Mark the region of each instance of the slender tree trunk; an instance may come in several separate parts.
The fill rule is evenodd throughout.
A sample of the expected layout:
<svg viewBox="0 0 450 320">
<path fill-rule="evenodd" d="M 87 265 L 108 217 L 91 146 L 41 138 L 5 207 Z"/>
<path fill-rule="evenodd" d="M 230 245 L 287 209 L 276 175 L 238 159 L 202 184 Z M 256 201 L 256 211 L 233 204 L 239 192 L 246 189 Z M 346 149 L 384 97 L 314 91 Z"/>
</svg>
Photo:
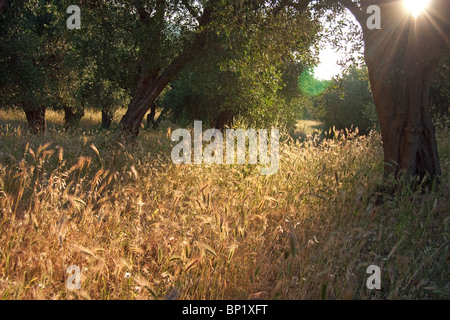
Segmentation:
<svg viewBox="0 0 450 320">
<path fill-rule="evenodd" d="M 45 108 L 41 108 L 37 109 L 30 109 L 32 110 L 24 109 L 24 110 L 30 130 L 33 134 L 44 133 L 46 132 Z"/>
<path fill-rule="evenodd" d="M 355 15 L 363 30 L 365 46 L 365 60 L 368 67 L 371 87 L 379 119 L 383 143 L 385 166 L 384 171 L 385 177 L 404 173 L 410 177 L 439 176 L 441 173 L 435 131 L 430 114 L 429 99 L 430 84 L 436 71 L 449 48 L 450 20 L 450 0 L 434 0 L 425 14 L 415 19 L 404 9 L 403 1 L 380 1 L 376 3 L 381 9 L 382 29 L 368 29 L 366 22 L 367 17 L 364 12 L 368 6 L 376 1 L 362 0 L 362 7 L 358 8 L 350 1 L 340 1 Z"/>
<path fill-rule="evenodd" d="M 113 111 L 107 108 L 103 108 L 102 111 L 102 128 L 107 129 L 109 129 L 111 125 L 113 119 L 114 113 Z"/>
<path fill-rule="evenodd" d="M 170 109 L 167 107 L 165 107 L 160 113 L 158 116 L 159 117 L 155 120 L 155 124 L 157 127 L 166 116 L 169 112 Z"/>
<path fill-rule="evenodd" d="M 150 109 L 150 113 L 147 116 L 147 127 L 151 129 L 155 127 L 156 125 L 156 118 L 155 120 L 156 112 L 156 105 L 154 104 L 153 103 Z"/>
</svg>

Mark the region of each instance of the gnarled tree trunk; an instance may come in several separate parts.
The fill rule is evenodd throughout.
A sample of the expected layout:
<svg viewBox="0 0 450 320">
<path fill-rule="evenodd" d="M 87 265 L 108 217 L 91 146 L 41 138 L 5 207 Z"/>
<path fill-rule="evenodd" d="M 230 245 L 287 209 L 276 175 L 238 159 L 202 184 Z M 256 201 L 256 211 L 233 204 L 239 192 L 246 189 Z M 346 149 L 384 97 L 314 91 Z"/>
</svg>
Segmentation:
<svg viewBox="0 0 450 320">
<path fill-rule="evenodd" d="M 363 1 L 360 9 L 347 1 L 340 1 L 350 9 L 360 23 L 363 30 L 365 49 L 365 60 L 368 67 L 371 87 L 379 119 L 383 142 L 385 166 L 384 173 L 386 177 L 403 173 L 410 177 L 429 175 L 435 177 L 441 174 L 435 131 L 430 114 L 429 101 L 429 90 L 434 74 L 449 48 L 450 20 L 450 0 L 435 0 L 425 14 L 415 18 L 405 10 L 403 1 Z M 365 10 L 369 4 L 377 4 L 381 10 L 382 29 L 367 29 Z"/>
<path fill-rule="evenodd" d="M 142 120 L 150 107 L 155 101 L 170 81 L 175 74 L 167 75 L 160 77 L 152 78 L 150 72 L 141 71 L 140 79 L 132 99 L 129 105 L 126 113 L 121 120 L 119 129 L 121 133 L 131 137 L 136 137 L 139 133 Z"/>
<path fill-rule="evenodd" d="M 181 54 L 173 60 L 169 66 L 163 70 L 150 70 L 141 66 L 138 78 L 137 86 L 129 105 L 126 113 L 120 122 L 119 131 L 127 136 L 132 138 L 138 135 L 142 121 L 145 115 L 161 93 L 170 82 L 177 76 L 179 72 L 191 62 L 196 56 L 195 52 L 205 45 L 205 39 L 203 39 L 201 34 L 198 34 L 196 39 L 191 44 L 187 46 Z"/>
<path fill-rule="evenodd" d="M 38 108 L 36 109 L 24 109 L 24 110 L 30 130 L 33 134 L 44 133 L 46 132 L 46 128 L 45 113 L 46 109 L 44 108 Z"/>
<path fill-rule="evenodd" d="M 201 29 L 208 25 L 213 19 L 212 13 L 212 8 L 218 1 L 212 0 L 207 3 L 202 13 L 197 19 L 199 26 L 199 30 L 191 42 L 186 43 L 181 53 L 176 57 L 166 67 L 160 67 L 148 68 L 151 57 L 146 56 L 141 63 L 136 87 L 126 113 L 119 123 L 119 135 L 133 138 L 137 136 L 139 132 L 143 118 L 149 109 L 155 102 L 158 97 L 164 89 L 178 74 L 185 67 L 200 54 L 202 49 L 206 46 L 207 40 L 207 31 Z M 149 19 L 148 14 L 142 6 L 137 8 L 140 17 L 143 23 L 148 23 Z M 156 46 L 160 45 L 159 41 L 162 34 L 162 28 L 161 32 L 152 45 Z M 160 9 L 164 7 L 164 1 L 161 1 Z"/>
</svg>

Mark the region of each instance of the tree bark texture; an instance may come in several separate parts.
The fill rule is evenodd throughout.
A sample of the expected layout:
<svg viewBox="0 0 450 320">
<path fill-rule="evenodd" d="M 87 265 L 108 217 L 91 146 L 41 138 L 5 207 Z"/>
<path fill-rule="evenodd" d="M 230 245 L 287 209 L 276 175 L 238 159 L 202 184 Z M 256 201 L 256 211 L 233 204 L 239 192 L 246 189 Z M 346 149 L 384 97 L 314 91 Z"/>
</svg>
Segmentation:
<svg viewBox="0 0 450 320">
<path fill-rule="evenodd" d="M 35 109 L 24 109 L 24 110 L 30 130 L 33 134 L 44 133 L 46 132 L 45 108 L 39 108 Z"/>
<path fill-rule="evenodd" d="M 155 101 L 160 94 L 175 75 L 175 73 L 171 74 L 166 74 L 161 77 L 151 78 L 151 73 L 147 71 L 141 71 L 139 77 L 140 79 L 126 113 L 121 120 L 119 129 L 121 133 L 135 138 L 139 133 L 142 120 L 150 107 Z"/>
</svg>

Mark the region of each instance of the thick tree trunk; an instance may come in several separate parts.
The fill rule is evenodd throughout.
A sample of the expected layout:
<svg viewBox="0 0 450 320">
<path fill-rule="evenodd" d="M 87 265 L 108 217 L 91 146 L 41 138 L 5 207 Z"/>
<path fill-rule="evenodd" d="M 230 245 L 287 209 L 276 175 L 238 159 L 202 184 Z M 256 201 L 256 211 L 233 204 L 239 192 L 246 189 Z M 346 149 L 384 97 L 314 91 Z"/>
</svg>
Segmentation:
<svg viewBox="0 0 450 320">
<path fill-rule="evenodd" d="M 371 87 L 379 119 L 383 143 L 385 165 L 384 172 L 386 178 L 392 175 L 396 177 L 400 174 L 405 174 L 409 177 L 423 177 L 427 175 L 434 177 L 441 175 L 435 131 L 430 114 L 429 101 L 429 95 L 430 85 L 434 75 L 449 47 L 449 32 L 450 0 L 435 0 L 427 13 L 415 19 L 404 9 L 403 1 L 378 1 L 381 12 L 382 29 L 367 29 L 364 13 L 365 7 L 360 11 L 348 1 L 342 1 L 355 15 L 362 27 L 364 36 L 365 48 L 365 60 L 368 67 Z M 374 1 L 365 1 L 366 6 Z"/>
<path fill-rule="evenodd" d="M 46 108 L 40 108 L 38 109 L 31 109 L 33 110 L 24 109 L 24 110 L 30 130 L 33 134 L 44 133 L 46 132 L 45 109 Z"/>
<path fill-rule="evenodd" d="M 427 70 L 419 69 L 416 76 L 408 76 L 404 79 L 399 80 L 394 76 L 378 78 L 377 67 L 372 65 L 368 65 L 374 99 L 377 110 L 383 140 L 385 167 L 385 176 L 394 175 L 403 172 L 410 176 L 418 176 L 422 177 L 428 174 L 433 177 L 441 174 L 434 126 L 430 114 L 428 93 L 431 80 L 430 75 L 432 68 Z M 408 71 L 396 65 L 391 65 L 392 68 L 404 72 Z"/>
<path fill-rule="evenodd" d="M 146 57 L 142 62 L 140 67 L 136 89 L 134 92 L 126 113 L 120 122 L 118 134 L 122 137 L 132 138 L 136 137 L 139 133 L 143 118 L 163 90 L 178 74 L 190 62 L 200 55 L 207 42 L 207 33 L 202 28 L 206 26 L 213 20 L 212 9 L 219 1 L 211 0 L 204 9 L 200 17 L 196 18 L 199 25 L 199 31 L 191 42 L 186 44 L 183 50 L 168 66 L 163 68 L 149 69 L 145 67 L 152 64 L 147 62 L 152 57 Z M 142 6 L 137 8 L 139 14 L 144 24 L 148 22 L 148 15 Z M 160 45 L 159 40 L 155 40 L 153 45 L 157 46 Z M 164 1 L 161 1 L 161 8 L 164 8 Z"/>
<path fill-rule="evenodd" d="M 126 113 L 121 120 L 119 128 L 119 132 L 121 136 L 126 136 L 129 138 L 133 138 L 137 136 L 139 132 L 143 118 L 150 108 L 164 89 L 191 60 L 195 58 L 193 51 L 197 44 L 200 45 L 198 41 L 192 44 L 171 63 L 166 69 L 161 71 L 157 70 L 149 70 L 143 67 L 142 66 L 139 74 L 137 87 L 130 102 Z"/>
<path fill-rule="evenodd" d="M 159 79 L 148 79 L 149 74 L 141 76 L 145 79 L 140 82 L 130 103 L 127 112 L 121 120 L 119 129 L 122 135 L 132 138 L 136 137 L 139 133 L 142 121 L 149 108 L 155 101 L 164 88 L 169 83 L 169 79 L 162 81 Z"/>
<path fill-rule="evenodd" d="M 81 119 L 84 115 L 84 109 L 76 110 L 74 113 L 74 111 L 71 107 L 67 106 L 63 106 L 64 114 L 64 121 L 65 119 L 64 129 L 67 130 L 74 127 L 79 124 L 79 123 Z"/>
</svg>

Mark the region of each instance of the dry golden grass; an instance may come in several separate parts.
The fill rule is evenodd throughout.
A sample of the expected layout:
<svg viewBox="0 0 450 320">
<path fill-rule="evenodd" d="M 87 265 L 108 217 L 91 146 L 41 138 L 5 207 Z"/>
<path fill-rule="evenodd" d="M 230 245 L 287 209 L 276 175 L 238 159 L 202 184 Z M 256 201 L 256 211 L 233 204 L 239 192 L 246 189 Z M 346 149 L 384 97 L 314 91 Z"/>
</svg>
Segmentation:
<svg viewBox="0 0 450 320">
<path fill-rule="evenodd" d="M 26 133 L 24 123 L 13 114 L 6 120 L 3 112 L 0 134 L 0 294 L 3 299 L 350 299 L 450 298 L 449 256 L 450 158 L 449 127 L 440 129 L 439 138 L 444 176 L 439 188 L 423 186 L 417 190 L 407 190 L 395 196 L 381 195 L 382 150 L 379 136 L 375 133 L 365 137 L 339 135 L 333 139 L 319 142 L 313 137 L 301 143 L 288 140 L 280 143 L 280 170 L 275 176 L 260 176 L 257 166 L 243 165 L 173 165 L 170 160 L 171 141 L 167 136 L 168 124 L 158 131 L 143 132 L 132 145 L 125 146 L 111 139 L 113 134 L 82 123 L 79 129 L 68 132 L 57 131 L 62 122 L 54 116 L 55 127 L 44 136 L 32 136 Z M 374 263 L 382 268 L 382 289 L 370 291 L 366 287 L 366 268 Z M 68 290 L 66 268 L 77 264 L 81 269 L 81 290 Z M 92 114 L 93 124 L 99 115 Z"/>
<path fill-rule="evenodd" d="M 299 120 L 297 121 L 296 130 L 294 131 L 294 135 L 300 135 L 298 136 L 305 135 L 303 136 L 308 135 L 320 134 L 322 126 L 322 123 L 318 121 L 310 120 Z"/>
</svg>

